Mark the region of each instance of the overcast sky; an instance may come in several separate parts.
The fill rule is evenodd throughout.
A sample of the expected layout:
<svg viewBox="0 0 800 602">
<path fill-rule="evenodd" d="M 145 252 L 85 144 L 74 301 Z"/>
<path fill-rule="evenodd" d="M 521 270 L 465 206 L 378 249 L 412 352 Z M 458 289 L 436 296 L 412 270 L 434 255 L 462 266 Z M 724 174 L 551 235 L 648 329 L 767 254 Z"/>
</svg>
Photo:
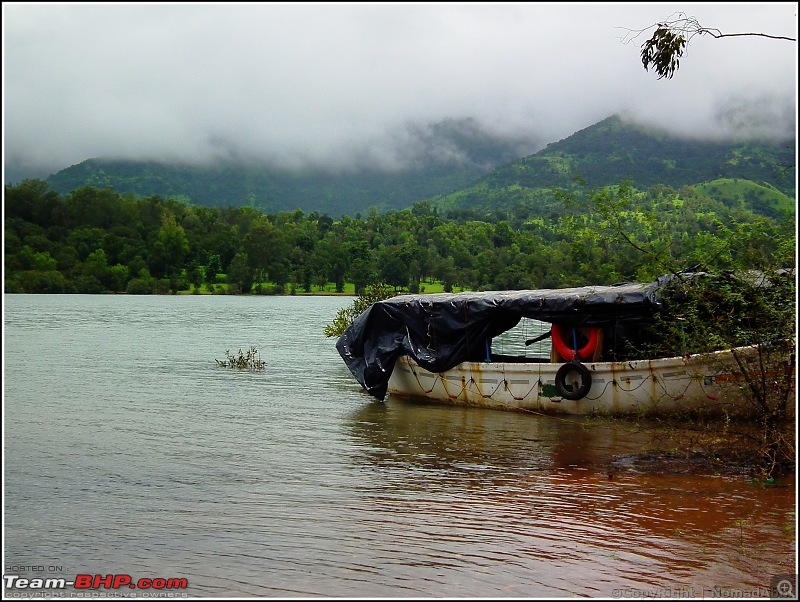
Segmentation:
<svg viewBox="0 0 800 602">
<path fill-rule="evenodd" d="M 357 158 L 388 166 L 410 154 L 399 149 L 407 123 L 426 124 L 449 118 L 473 117 L 492 132 L 539 141 L 539 147 L 564 138 L 617 112 L 686 136 L 790 135 L 796 128 L 797 43 L 752 36 L 716 39 L 706 36 L 693 38 L 673 80 L 661 79 L 643 69 L 638 51 L 657 23 L 680 11 L 723 33 L 757 32 L 797 38 L 797 3 L 666 4 L 562 3 L 396 3 L 46 4 L 3 2 L 3 134 L 5 170 L 16 177 L 42 177 L 90 158 L 125 158 L 193 162 L 236 157 L 251 160 L 344 167 Z M 630 31 L 647 29 L 637 38 Z"/>
</svg>

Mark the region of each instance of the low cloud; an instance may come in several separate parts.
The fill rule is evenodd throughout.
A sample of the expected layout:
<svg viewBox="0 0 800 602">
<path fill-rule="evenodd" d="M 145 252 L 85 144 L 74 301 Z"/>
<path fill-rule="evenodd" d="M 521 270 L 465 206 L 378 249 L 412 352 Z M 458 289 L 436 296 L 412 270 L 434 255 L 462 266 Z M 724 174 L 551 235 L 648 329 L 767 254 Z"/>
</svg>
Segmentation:
<svg viewBox="0 0 800 602">
<path fill-rule="evenodd" d="M 667 5 L 569 4 L 291 4 L 129 5 L 4 3 L 4 150 L 6 177 L 42 177 L 90 158 L 116 158 L 200 164 L 232 160 L 298 167 L 312 166 L 340 170 L 369 166 L 397 169 L 430 161 L 471 161 L 458 143 L 458 134 L 512 140 L 524 155 L 617 113 L 677 134 L 710 137 L 786 136 L 795 133 L 797 43 L 756 37 L 694 38 L 673 80 L 660 80 L 642 68 L 638 51 L 648 32 L 636 38 L 628 30 L 644 29 L 672 14 Z M 703 25 L 729 32 L 762 32 L 797 37 L 796 3 L 745 5 L 696 5 L 694 14 Z"/>
</svg>

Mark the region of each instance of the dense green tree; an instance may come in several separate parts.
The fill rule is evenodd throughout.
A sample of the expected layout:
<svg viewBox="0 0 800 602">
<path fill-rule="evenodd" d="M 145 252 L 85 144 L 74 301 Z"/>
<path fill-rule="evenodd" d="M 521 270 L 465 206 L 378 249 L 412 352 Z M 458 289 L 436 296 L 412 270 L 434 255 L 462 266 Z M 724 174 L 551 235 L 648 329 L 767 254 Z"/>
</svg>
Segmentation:
<svg viewBox="0 0 800 602">
<path fill-rule="evenodd" d="M 125 292 L 129 279 L 129 270 L 128 266 L 120 264 L 116 264 L 110 268 L 110 274 L 109 281 L 110 279 L 109 290 L 115 292 Z"/>
<path fill-rule="evenodd" d="M 112 275 L 110 267 L 108 265 L 106 253 L 103 249 L 98 249 L 89 255 L 83 265 L 82 272 L 86 278 L 87 282 L 95 280 L 101 284 L 102 288 L 95 292 L 100 292 L 103 290 L 108 290 L 112 285 Z"/>
<path fill-rule="evenodd" d="M 233 259 L 228 269 L 228 281 L 231 285 L 236 287 L 236 292 L 246 293 L 250 291 L 253 283 L 253 273 L 251 268 L 249 259 L 246 253 L 240 251 Z"/>
<path fill-rule="evenodd" d="M 380 278 L 400 290 L 420 290 L 431 276 L 448 290 L 464 287 L 475 289 L 572 286 L 652 279 L 666 272 L 669 265 L 704 265 L 710 270 L 760 262 L 775 255 L 797 222 L 790 208 L 782 207 L 770 213 L 755 213 L 743 194 L 711 198 L 702 187 L 635 189 L 628 183 L 597 189 L 592 195 L 592 211 L 588 211 L 588 196 L 575 189 L 553 193 L 562 207 L 515 208 L 513 223 L 496 214 L 470 212 L 468 222 L 446 218 L 423 203 L 405 211 L 371 212 L 366 219 L 346 217 L 337 220 L 300 211 L 264 215 L 252 208 L 212 208 L 185 206 L 170 199 L 150 197 L 136 201 L 107 190 L 81 189 L 64 201 L 35 181 L 6 189 L 6 197 L 19 203 L 5 218 L 5 281 L 8 292 L 58 291 L 91 292 L 124 291 L 134 279 L 133 290 L 154 292 L 198 288 L 198 277 L 215 286 L 226 279 L 234 291 L 246 292 L 256 283 L 258 292 L 313 289 L 331 281 L 338 292 L 350 281 L 358 293 Z M 742 181 L 716 183 L 710 188 L 746 191 Z M 101 219 L 91 214 L 98 211 L 107 212 Z M 53 272 L 59 272 L 63 280 L 51 278 Z M 51 275 L 39 279 L 32 277 L 37 273 Z M 246 271 L 240 262 L 247 257 Z"/>
<path fill-rule="evenodd" d="M 346 250 L 345 245 L 336 238 L 332 232 L 327 232 L 322 240 L 317 243 L 312 254 L 313 272 L 323 285 L 329 282 L 334 282 L 336 292 L 342 292 L 344 288 L 345 276 L 349 268 L 351 259 Z"/>
<path fill-rule="evenodd" d="M 409 279 L 409 266 L 402 256 L 399 247 L 395 245 L 381 247 L 378 252 L 379 275 L 381 280 L 389 285 L 394 287 L 396 292 L 399 288 L 407 286 Z"/>
<path fill-rule="evenodd" d="M 148 294 L 153 294 L 157 292 L 157 280 L 151 276 L 147 268 L 142 268 L 137 273 L 137 277 L 130 280 L 127 285 L 126 289 L 126 293 L 135 295 Z"/>
<path fill-rule="evenodd" d="M 36 224 L 45 227 L 53 225 L 53 221 L 58 213 L 56 209 L 63 205 L 62 198 L 43 181 L 35 180 L 26 180 L 14 187 L 6 187 L 4 201 L 4 216 L 6 220 L 17 218 L 25 222 Z"/>
<path fill-rule="evenodd" d="M 243 239 L 241 247 L 248 257 L 256 281 L 262 282 L 275 264 L 280 264 L 286 256 L 286 246 L 280 231 L 263 215 L 252 221 L 248 232 Z"/>
<path fill-rule="evenodd" d="M 175 215 L 171 212 L 166 212 L 162 218 L 162 225 L 158 232 L 158 236 L 156 244 L 160 245 L 160 249 L 163 254 L 163 262 L 164 268 L 162 273 L 166 275 L 173 275 L 177 273 L 183 268 L 190 246 L 184 228 L 177 221 Z"/>
</svg>

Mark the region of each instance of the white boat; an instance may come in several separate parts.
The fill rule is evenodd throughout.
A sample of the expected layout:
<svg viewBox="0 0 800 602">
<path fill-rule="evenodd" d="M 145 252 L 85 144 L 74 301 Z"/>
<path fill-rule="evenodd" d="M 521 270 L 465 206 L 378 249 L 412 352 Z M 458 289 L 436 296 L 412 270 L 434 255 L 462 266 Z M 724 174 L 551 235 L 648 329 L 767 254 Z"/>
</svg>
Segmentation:
<svg viewBox="0 0 800 602">
<path fill-rule="evenodd" d="M 588 414 L 640 414 L 665 413 L 690 409 L 732 414 L 742 408 L 748 397 L 747 387 L 733 353 L 752 362 L 757 356 L 757 348 L 740 348 L 735 350 L 670 358 L 616 362 L 590 362 L 578 364 L 522 361 L 463 362 L 448 370 L 436 373 L 423 369 L 410 356 L 401 356 L 397 359 L 388 384 L 388 394 L 437 402 L 506 410 L 522 410 L 547 413 Z"/>
<path fill-rule="evenodd" d="M 664 277 L 652 283 L 537 290 L 425 295 L 403 295 L 377 302 L 355 319 L 337 342 L 337 349 L 355 377 L 370 394 L 381 400 L 390 394 L 435 402 L 507 410 L 522 410 L 546 413 L 595 414 L 667 413 L 683 410 L 703 410 L 728 415 L 748 415 L 753 409 L 753 386 L 767 386 L 776 374 L 794 373 L 793 347 L 770 343 L 702 353 L 681 350 L 681 355 L 638 354 L 630 350 L 655 348 L 641 337 L 658 337 L 652 325 L 669 297 L 671 277 Z M 538 352 L 528 354 L 527 346 L 539 342 Z M 516 334 L 522 324 L 528 329 Z M 526 334 L 538 335 L 528 340 Z"/>
</svg>

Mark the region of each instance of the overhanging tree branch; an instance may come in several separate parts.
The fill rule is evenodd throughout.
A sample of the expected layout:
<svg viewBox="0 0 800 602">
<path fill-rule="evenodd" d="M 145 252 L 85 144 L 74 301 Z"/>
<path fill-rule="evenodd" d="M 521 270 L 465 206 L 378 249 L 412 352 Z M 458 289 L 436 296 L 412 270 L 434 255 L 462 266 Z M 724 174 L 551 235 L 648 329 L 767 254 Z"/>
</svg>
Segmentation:
<svg viewBox="0 0 800 602">
<path fill-rule="evenodd" d="M 671 79 L 679 67 L 680 61 L 690 41 L 697 35 L 709 35 L 714 38 L 738 37 L 751 36 L 796 42 L 796 38 L 755 32 L 733 33 L 722 33 L 719 29 L 703 27 L 695 17 L 690 17 L 681 12 L 673 15 L 670 19 L 641 30 L 629 30 L 629 34 L 623 38 L 623 43 L 629 43 L 651 28 L 656 27 L 655 33 L 641 47 L 640 55 L 645 71 L 653 69 L 660 79 L 664 78 Z"/>
</svg>

